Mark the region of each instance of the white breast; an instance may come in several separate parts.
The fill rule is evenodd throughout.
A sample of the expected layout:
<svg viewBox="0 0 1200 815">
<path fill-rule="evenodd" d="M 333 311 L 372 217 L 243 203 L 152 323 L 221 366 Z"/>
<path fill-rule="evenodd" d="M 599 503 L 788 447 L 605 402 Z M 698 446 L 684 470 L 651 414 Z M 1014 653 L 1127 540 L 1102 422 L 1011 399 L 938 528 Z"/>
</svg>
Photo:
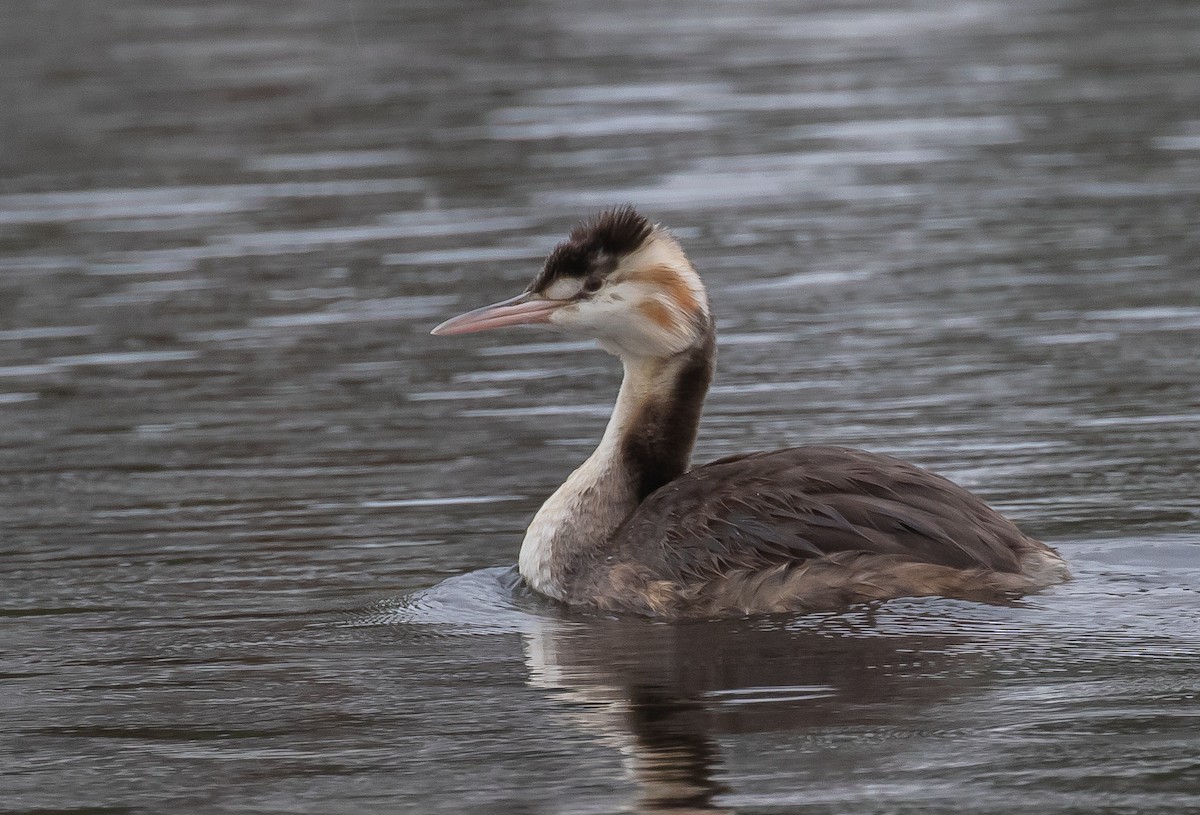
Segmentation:
<svg viewBox="0 0 1200 815">
<path fill-rule="evenodd" d="M 566 580 L 570 566 L 582 554 L 602 546 L 636 506 L 637 500 L 614 455 L 616 445 L 615 434 L 606 433 L 605 438 L 592 456 L 576 469 L 538 511 L 527 530 L 518 559 L 519 571 L 529 586 L 541 593 L 560 600 L 566 600 Z"/>
<path fill-rule="evenodd" d="M 569 505 L 562 495 L 561 487 L 539 510 L 527 530 L 519 553 L 518 564 L 519 570 L 526 583 L 536 591 L 559 600 L 563 599 L 563 587 L 555 583 L 553 566 L 554 556 L 554 542 L 559 532 L 562 521 L 569 509 Z"/>
</svg>

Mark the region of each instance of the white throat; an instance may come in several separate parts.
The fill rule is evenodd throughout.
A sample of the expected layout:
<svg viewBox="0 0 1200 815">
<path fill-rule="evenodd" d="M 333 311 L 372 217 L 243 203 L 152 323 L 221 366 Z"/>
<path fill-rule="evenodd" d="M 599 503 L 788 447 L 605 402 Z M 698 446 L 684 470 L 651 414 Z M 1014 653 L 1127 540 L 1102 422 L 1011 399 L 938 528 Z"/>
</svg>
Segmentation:
<svg viewBox="0 0 1200 815">
<path fill-rule="evenodd" d="M 673 369 L 672 364 L 663 360 L 642 358 L 623 358 L 625 373 L 613 413 L 598 447 L 584 463 L 575 470 L 538 511 L 528 528 L 521 547 L 518 564 L 521 575 L 532 589 L 556 599 L 565 600 L 566 583 L 580 558 L 603 547 L 623 521 L 635 510 L 640 500 L 621 454 L 622 440 L 635 422 L 641 405 L 662 386 L 664 376 L 669 376 Z"/>
</svg>

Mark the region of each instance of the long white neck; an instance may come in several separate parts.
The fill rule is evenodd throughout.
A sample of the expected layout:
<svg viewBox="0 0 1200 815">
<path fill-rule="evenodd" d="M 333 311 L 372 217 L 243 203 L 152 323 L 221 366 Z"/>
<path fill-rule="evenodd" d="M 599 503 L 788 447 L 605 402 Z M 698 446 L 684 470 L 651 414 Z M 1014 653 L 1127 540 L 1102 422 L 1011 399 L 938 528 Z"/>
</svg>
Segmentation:
<svg viewBox="0 0 1200 815">
<path fill-rule="evenodd" d="M 623 358 L 624 376 L 614 410 L 599 446 L 541 507 L 527 530 L 519 556 L 519 569 L 526 582 L 535 590 L 560 600 L 566 600 L 572 579 L 588 558 L 600 554 L 615 532 L 649 493 L 686 471 L 698 426 L 701 406 L 712 374 L 714 348 L 710 337 L 702 346 L 668 358 Z"/>
</svg>

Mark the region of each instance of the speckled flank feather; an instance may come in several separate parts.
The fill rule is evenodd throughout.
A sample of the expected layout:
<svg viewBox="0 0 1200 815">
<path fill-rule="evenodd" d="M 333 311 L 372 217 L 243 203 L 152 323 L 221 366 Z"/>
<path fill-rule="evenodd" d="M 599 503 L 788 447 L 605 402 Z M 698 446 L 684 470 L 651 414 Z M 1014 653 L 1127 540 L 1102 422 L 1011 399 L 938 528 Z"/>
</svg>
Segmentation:
<svg viewBox="0 0 1200 815">
<path fill-rule="evenodd" d="M 610 571 L 600 592 L 578 601 L 610 611 L 674 618 L 710 618 L 741 614 L 825 611 L 840 609 L 855 603 L 908 597 L 937 596 L 984 602 L 1003 602 L 1066 579 L 1067 573 L 1061 558 L 1046 559 L 1049 570 L 1043 580 L 1033 580 L 1027 574 L 996 572 L 983 568 L 961 569 L 918 562 L 893 555 L 875 555 L 858 552 L 845 552 L 794 563 L 781 563 L 766 569 L 737 569 L 702 582 L 676 580 L 658 577 L 643 567 L 624 563 Z"/>
</svg>

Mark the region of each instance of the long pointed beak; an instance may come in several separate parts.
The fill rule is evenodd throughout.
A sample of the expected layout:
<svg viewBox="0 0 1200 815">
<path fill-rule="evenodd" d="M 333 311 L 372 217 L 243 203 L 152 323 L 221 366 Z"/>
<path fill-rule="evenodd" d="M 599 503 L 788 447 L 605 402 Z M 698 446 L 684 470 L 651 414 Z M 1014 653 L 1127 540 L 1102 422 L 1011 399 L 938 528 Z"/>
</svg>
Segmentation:
<svg viewBox="0 0 1200 815">
<path fill-rule="evenodd" d="M 431 334 L 438 335 L 466 334 L 514 325 L 546 323 L 553 312 L 564 304 L 562 301 L 548 300 L 529 291 L 512 298 L 473 310 L 450 319 L 432 329 Z"/>
</svg>

